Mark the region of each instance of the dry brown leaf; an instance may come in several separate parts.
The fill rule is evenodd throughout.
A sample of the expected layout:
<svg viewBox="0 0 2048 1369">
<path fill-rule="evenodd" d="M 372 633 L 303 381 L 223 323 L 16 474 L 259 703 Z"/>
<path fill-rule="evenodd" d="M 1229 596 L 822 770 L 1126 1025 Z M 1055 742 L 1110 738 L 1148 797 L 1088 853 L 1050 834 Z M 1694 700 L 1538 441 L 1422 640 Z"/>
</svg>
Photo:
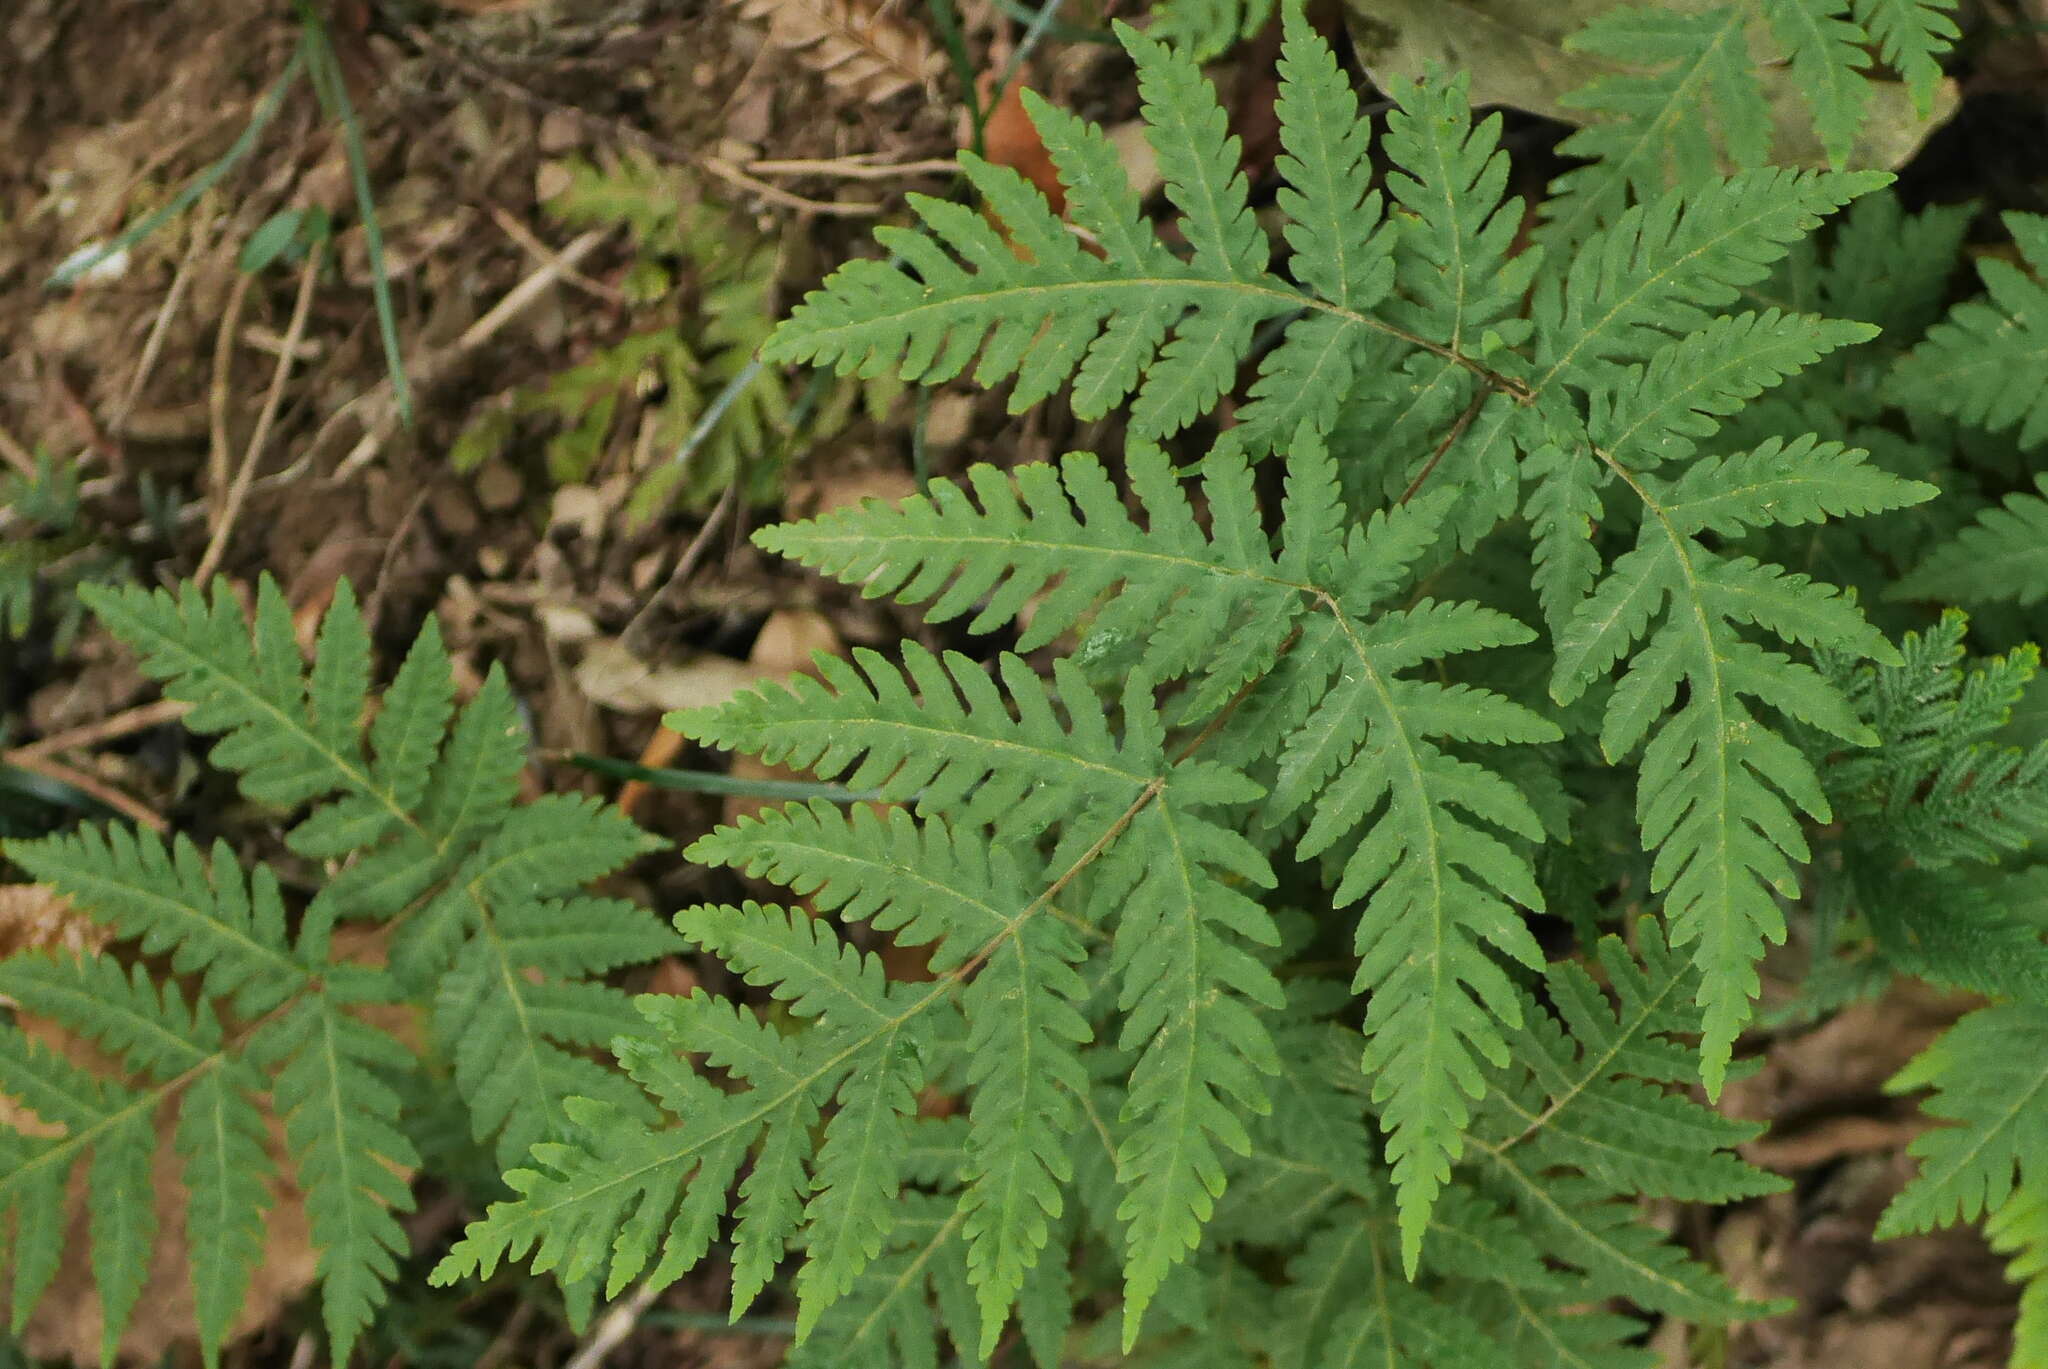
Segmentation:
<svg viewBox="0 0 2048 1369">
<path fill-rule="evenodd" d="M 838 89 L 869 100 L 881 100 L 934 78 L 942 60 L 927 31 L 883 6 L 860 0 L 728 0 L 743 18 L 767 24 L 772 45 L 787 50 Z"/>
<path fill-rule="evenodd" d="M 31 950 L 58 949 L 81 955 L 100 951 L 113 939 L 111 930 L 76 912 L 62 896 L 45 884 L 0 885 L 0 960 Z"/>
<path fill-rule="evenodd" d="M 1016 80 L 1008 82 L 989 112 L 983 132 L 984 157 L 991 163 L 1013 169 L 1041 192 L 1054 214 L 1065 215 L 1066 193 L 1058 171 L 1021 99 L 1024 87 Z M 985 72 L 977 83 L 985 105 L 993 91 L 996 72 Z"/>
</svg>

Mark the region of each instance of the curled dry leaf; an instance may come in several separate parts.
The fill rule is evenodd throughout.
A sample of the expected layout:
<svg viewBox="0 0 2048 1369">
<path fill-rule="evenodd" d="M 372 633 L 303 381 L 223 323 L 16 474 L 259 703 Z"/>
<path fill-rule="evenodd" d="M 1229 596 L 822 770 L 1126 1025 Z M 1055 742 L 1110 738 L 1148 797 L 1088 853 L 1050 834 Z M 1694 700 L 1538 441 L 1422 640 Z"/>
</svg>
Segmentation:
<svg viewBox="0 0 2048 1369">
<path fill-rule="evenodd" d="M 792 52 L 804 65 L 824 76 L 835 88 L 865 99 L 880 100 L 934 78 L 942 61 L 927 31 L 883 5 L 866 0 L 728 0 L 743 18 L 767 24 L 772 45 Z"/>
</svg>

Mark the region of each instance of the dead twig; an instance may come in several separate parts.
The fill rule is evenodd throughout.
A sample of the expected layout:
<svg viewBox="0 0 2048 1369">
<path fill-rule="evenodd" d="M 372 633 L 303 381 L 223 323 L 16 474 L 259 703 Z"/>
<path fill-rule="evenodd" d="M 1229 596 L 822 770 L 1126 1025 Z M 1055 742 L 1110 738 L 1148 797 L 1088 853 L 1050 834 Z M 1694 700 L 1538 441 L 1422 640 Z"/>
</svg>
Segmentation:
<svg viewBox="0 0 2048 1369">
<path fill-rule="evenodd" d="M 432 489 L 424 485 L 415 495 L 387 541 L 369 592 L 364 601 L 364 619 L 374 630 L 379 621 L 390 572 L 427 503 Z"/>
<path fill-rule="evenodd" d="M 216 337 L 208 397 L 211 433 L 207 471 L 209 503 L 223 494 L 229 481 L 229 453 L 228 414 L 233 353 L 239 320 L 253 277 L 238 271 L 226 303 Z M 219 517 L 217 512 L 211 520 L 218 527 Z"/>
<path fill-rule="evenodd" d="M 165 699 L 136 707 L 13 748 L 5 753 L 9 763 L 19 764 L 21 759 L 56 755 L 128 736 L 183 716 L 190 706 L 179 700 Z"/>
<path fill-rule="evenodd" d="M 245 502 L 253 476 L 274 425 L 299 342 L 303 335 L 310 312 L 321 254 L 317 249 L 307 252 L 292 313 L 265 400 L 213 533 L 191 582 L 202 587 L 218 567 Z"/>
<path fill-rule="evenodd" d="M 651 1282 L 643 1282 L 628 1299 L 610 1308 L 600 1320 L 589 1339 L 565 1365 L 562 1369 L 597 1369 L 610 1352 L 626 1339 L 658 1296 L 660 1289 Z"/>
<path fill-rule="evenodd" d="M 568 269 L 574 268 L 614 231 L 609 229 L 593 229 L 579 236 L 510 291 L 495 306 L 449 345 L 413 359 L 406 369 L 408 383 L 417 395 L 437 382 L 528 307 Z M 360 408 L 366 411 L 359 419 L 364 434 L 329 478 L 337 484 L 348 479 L 371 463 L 401 425 L 388 378 L 332 415 L 310 444 L 309 451 L 324 448 L 324 440 L 343 418 Z"/>
<path fill-rule="evenodd" d="M 159 359 L 168 330 L 180 307 L 202 248 L 210 239 L 212 222 L 211 216 L 193 226 L 190 240 L 147 336 L 134 374 L 108 425 L 113 433 L 123 432 Z"/>
<path fill-rule="evenodd" d="M 949 157 L 895 162 L 875 161 L 875 154 L 855 154 L 845 158 L 825 160 L 810 159 L 757 160 L 748 162 L 743 169 L 753 175 L 822 176 L 861 180 L 882 180 L 908 176 L 949 175 L 959 172 L 959 164 Z"/>
<path fill-rule="evenodd" d="M 58 761 L 47 755 L 22 755 L 14 751 L 0 753 L 0 763 L 35 774 L 78 790 L 104 806 L 157 833 L 164 834 L 169 830 L 165 819 L 142 803 L 89 773 Z"/>
<path fill-rule="evenodd" d="M 514 216 L 495 204 L 486 206 L 494 222 L 525 251 L 543 265 L 559 262 L 559 255 Z M 621 292 L 594 279 L 571 267 L 560 267 L 560 277 L 566 282 L 616 307 L 624 307 L 627 302 Z"/>
<path fill-rule="evenodd" d="M 715 156 L 699 158 L 698 165 L 715 176 L 772 202 L 807 213 L 846 217 L 872 216 L 883 212 L 884 205 L 863 201 L 820 201 L 792 194 L 746 173 L 733 164 Z"/>
<path fill-rule="evenodd" d="M 649 596 L 621 633 L 620 642 L 636 657 L 644 655 L 643 639 L 652 615 L 686 584 L 703 558 L 717 529 L 732 512 L 738 501 L 739 482 L 735 480 L 728 484 L 720 499 L 684 551 L 665 583 L 653 595 Z"/>
</svg>

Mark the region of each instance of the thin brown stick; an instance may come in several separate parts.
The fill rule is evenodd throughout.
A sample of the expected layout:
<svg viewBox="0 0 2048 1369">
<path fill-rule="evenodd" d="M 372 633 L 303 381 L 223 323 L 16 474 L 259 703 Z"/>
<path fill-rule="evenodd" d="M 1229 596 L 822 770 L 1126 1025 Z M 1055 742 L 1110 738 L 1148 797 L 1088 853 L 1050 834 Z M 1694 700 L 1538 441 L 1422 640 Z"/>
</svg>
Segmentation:
<svg viewBox="0 0 2048 1369">
<path fill-rule="evenodd" d="M 750 191 L 773 203 L 804 212 L 829 216 L 856 217 L 872 216 L 882 213 L 885 207 L 878 203 L 859 201 L 820 201 L 796 195 L 750 175 L 733 164 L 715 156 L 699 158 L 697 164 L 713 175 L 737 187 Z"/>
<path fill-rule="evenodd" d="M 560 256 L 514 216 L 494 203 L 486 208 L 496 224 L 524 250 L 542 265 L 559 264 Z M 570 266 L 558 265 L 558 272 L 562 280 L 614 306 L 624 306 L 627 302 L 621 292 L 590 277 Z"/>
<path fill-rule="evenodd" d="M 23 756 L 11 751 L 0 754 L 0 762 L 77 789 L 101 804 L 160 834 L 168 832 L 168 824 L 161 816 L 140 802 L 93 775 L 44 755 Z"/>
<path fill-rule="evenodd" d="M 4 460 L 25 477 L 33 479 L 37 473 L 37 465 L 33 456 L 4 426 L 0 424 L 0 460 Z"/>
<path fill-rule="evenodd" d="M 630 1297 L 608 1309 L 593 1331 L 589 1339 L 565 1365 L 562 1369 L 596 1369 L 615 1348 L 627 1338 L 659 1295 L 661 1287 L 651 1282 L 643 1282 Z"/>
<path fill-rule="evenodd" d="M 113 433 L 123 432 L 159 359 L 168 330 L 181 305 L 202 247 L 211 239 L 211 216 L 193 226 L 190 240 L 147 336 L 133 376 L 108 425 Z"/>
<path fill-rule="evenodd" d="M 302 267 L 297 296 L 282 348 L 279 352 L 268 392 L 222 511 L 191 583 L 202 587 L 221 562 L 234 527 L 243 509 L 255 470 L 268 441 L 309 315 L 321 254 L 318 250 L 309 250 Z"/>
<path fill-rule="evenodd" d="M 1404 505 L 1417 493 L 1450 449 L 1473 422 L 1490 392 L 1481 388 L 1474 396 L 1446 435 L 1437 445 L 1429 459 L 1397 501 L 1397 505 Z"/>
<path fill-rule="evenodd" d="M 207 470 L 209 501 L 223 494 L 229 482 L 228 417 L 232 360 L 239 320 L 253 276 L 237 271 L 216 336 L 208 398 L 211 434 Z M 219 519 L 217 511 L 212 520 L 217 527 Z"/>
<path fill-rule="evenodd" d="M 528 307 L 568 269 L 575 267 L 614 231 L 609 229 L 593 229 L 577 237 L 500 299 L 498 303 L 453 342 L 429 354 L 417 357 L 406 368 L 407 378 L 416 395 L 425 391 Z M 339 465 L 330 480 L 344 481 L 369 464 L 398 430 L 399 419 L 388 378 L 332 415 L 315 436 L 309 449 L 317 450 L 343 417 L 360 407 L 368 411 L 360 420 L 364 434 Z"/>
<path fill-rule="evenodd" d="M 164 699 L 123 711 L 13 748 L 4 753 L 9 763 L 19 763 L 20 758 L 48 756 L 85 748 L 131 735 L 180 717 L 188 711 L 189 705 L 179 700 Z"/>
<path fill-rule="evenodd" d="M 718 527 L 732 512 L 737 503 L 738 483 L 736 479 L 728 484 L 720 499 L 682 554 L 674 569 L 659 590 L 649 596 L 621 633 L 620 641 L 633 655 L 640 656 L 643 636 L 652 614 L 663 605 L 686 583 L 701 561 Z"/>
<path fill-rule="evenodd" d="M 871 154 L 856 154 L 842 159 L 771 159 L 750 161 L 741 169 L 754 175 L 822 176 L 861 180 L 881 180 L 909 176 L 952 175 L 961 169 L 955 160 L 938 158 L 896 162 L 870 161 Z"/>
<path fill-rule="evenodd" d="M 390 573 L 430 496 L 431 486 L 419 490 L 387 540 L 363 607 L 364 618 L 373 631 L 379 622 Z"/>
</svg>

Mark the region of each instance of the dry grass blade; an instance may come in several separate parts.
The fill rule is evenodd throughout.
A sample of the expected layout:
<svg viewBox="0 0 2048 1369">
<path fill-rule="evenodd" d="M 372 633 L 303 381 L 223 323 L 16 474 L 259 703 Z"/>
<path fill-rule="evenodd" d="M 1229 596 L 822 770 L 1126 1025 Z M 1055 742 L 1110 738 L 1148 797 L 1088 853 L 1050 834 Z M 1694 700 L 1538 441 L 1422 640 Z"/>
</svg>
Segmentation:
<svg viewBox="0 0 2048 1369">
<path fill-rule="evenodd" d="M 941 60 L 928 32 L 881 5 L 862 0 L 728 0 L 743 18 L 768 24 L 770 43 L 794 53 L 803 64 L 821 74 L 838 89 L 868 99 L 884 99 L 934 77 Z"/>
</svg>

